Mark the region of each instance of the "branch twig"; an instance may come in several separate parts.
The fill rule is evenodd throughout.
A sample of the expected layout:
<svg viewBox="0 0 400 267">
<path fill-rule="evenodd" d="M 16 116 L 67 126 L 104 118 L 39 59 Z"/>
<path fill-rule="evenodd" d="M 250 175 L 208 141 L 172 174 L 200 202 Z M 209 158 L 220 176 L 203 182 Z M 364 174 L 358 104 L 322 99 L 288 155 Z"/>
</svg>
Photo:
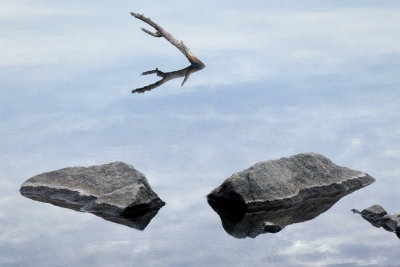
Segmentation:
<svg viewBox="0 0 400 267">
<path fill-rule="evenodd" d="M 160 26 L 149 18 L 145 17 L 144 15 L 132 12 L 130 14 L 134 17 L 146 23 L 152 27 L 156 30 L 156 32 L 152 32 L 146 29 L 142 28 L 143 31 L 148 34 L 154 37 L 163 37 L 178 49 L 182 52 L 192 65 L 195 65 L 202 68 L 205 67 L 204 63 L 199 60 L 182 41 L 177 40 L 176 38 L 166 31 Z"/>
</svg>

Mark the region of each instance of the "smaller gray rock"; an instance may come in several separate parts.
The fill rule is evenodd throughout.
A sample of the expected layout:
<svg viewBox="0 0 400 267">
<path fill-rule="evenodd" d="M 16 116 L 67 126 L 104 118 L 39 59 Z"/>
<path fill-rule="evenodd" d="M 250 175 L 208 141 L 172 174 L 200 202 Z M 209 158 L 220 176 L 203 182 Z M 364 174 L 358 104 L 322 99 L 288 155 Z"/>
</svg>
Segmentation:
<svg viewBox="0 0 400 267">
<path fill-rule="evenodd" d="M 369 222 L 374 226 L 378 228 L 382 227 L 386 230 L 391 232 L 395 232 L 400 239 L 400 214 L 389 215 L 383 207 L 379 205 L 374 205 L 370 207 L 365 209 L 360 212 L 355 211 L 358 213 L 360 213 L 363 218 Z"/>
<path fill-rule="evenodd" d="M 51 203 L 55 205 L 65 207 L 79 211 L 89 212 L 108 220 L 124 224 L 139 229 L 144 228 L 151 219 L 157 212 L 152 211 L 151 213 L 142 212 L 151 209 L 158 209 L 165 204 L 151 188 L 145 176 L 131 165 L 121 162 L 114 162 L 108 164 L 86 167 L 72 167 L 44 173 L 33 177 L 24 182 L 21 187 L 20 192 L 23 196 L 39 201 Z M 135 216 L 135 214 L 140 214 L 140 216 Z"/>
<path fill-rule="evenodd" d="M 381 227 L 382 226 L 381 221 L 383 216 L 388 215 L 388 214 L 382 206 L 378 205 L 374 205 L 364 210 L 359 214 L 363 215 L 361 216 L 370 222 L 370 223 L 377 227 Z"/>
<path fill-rule="evenodd" d="M 375 216 L 382 217 L 388 214 L 384 208 L 382 206 L 378 205 L 374 205 L 364 210 L 360 213 L 364 216 Z"/>
</svg>

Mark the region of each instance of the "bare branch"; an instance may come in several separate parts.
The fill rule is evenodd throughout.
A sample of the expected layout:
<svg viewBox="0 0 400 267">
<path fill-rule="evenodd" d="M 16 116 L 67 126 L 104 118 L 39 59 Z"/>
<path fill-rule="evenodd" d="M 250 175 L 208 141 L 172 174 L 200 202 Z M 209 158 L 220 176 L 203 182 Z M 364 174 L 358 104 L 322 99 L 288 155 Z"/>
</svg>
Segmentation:
<svg viewBox="0 0 400 267">
<path fill-rule="evenodd" d="M 164 74 L 163 72 L 158 70 L 158 68 L 157 68 L 154 70 L 147 71 L 142 73 L 142 75 L 146 75 L 155 73 L 158 75 L 156 76 L 161 76 L 161 78 Z"/>
<path fill-rule="evenodd" d="M 202 66 L 203 67 L 205 66 L 203 62 L 202 62 L 196 57 L 194 55 L 190 50 L 183 42 L 178 40 L 171 34 L 166 31 L 160 26 L 149 18 L 145 17 L 144 15 L 132 12 L 130 14 L 134 17 L 140 20 L 141 20 L 151 26 L 157 31 L 154 33 L 148 30 L 142 28 L 143 31 L 152 36 L 157 37 L 163 37 L 178 49 L 182 52 L 192 65 Z"/>
<path fill-rule="evenodd" d="M 193 72 L 190 72 L 189 69 L 187 69 L 185 74 L 184 79 L 182 82 L 181 86 L 183 86 L 188 79 L 189 77 Z"/>
</svg>

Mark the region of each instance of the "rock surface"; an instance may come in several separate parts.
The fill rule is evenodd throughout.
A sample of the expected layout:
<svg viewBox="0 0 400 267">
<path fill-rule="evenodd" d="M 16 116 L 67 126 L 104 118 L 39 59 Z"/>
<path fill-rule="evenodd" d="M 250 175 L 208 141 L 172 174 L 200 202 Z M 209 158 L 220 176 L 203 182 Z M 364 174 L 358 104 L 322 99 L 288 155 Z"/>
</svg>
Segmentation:
<svg viewBox="0 0 400 267">
<path fill-rule="evenodd" d="M 391 232 L 395 232 L 398 237 L 400 238 L 400 214 L 389 215 L 382 206 L 378 205 L 374 205 L 360 212 L 354 209 L 352 211 L 355 213 L 360 213 L 363 218 L 369 222 L 374 226 L 378 228 L 382 227 L 386 230 Z"/>
<path fill-rule="evenodd" d="M 155 215 L 160 207 L 165 204 L 151 188 L 145 176 L 132 166 L 122 162 L 115 162 L 107 164 L 87 167 L 71 167 L 45 173 L 32 177 L 22 184 L 20 191 L 22 195 L 32 199 L 76 210 L 89 212 L 108 220 L 124 224 L 137 229 L 143 229 Z"/>
<path fill-rule="evenodd" d="M 299 223 L 313 219 L 331 208 L 337 201 L 350 192 L 347 192 L 334 197 L 315 198 L 307 200 L 287 208 L 276 210 L 269 210 L 254 212 L 248 212 L 244 209 L 240 210 L 231 206 L 222 205 L 218 202 L 209 201 L 210 206 L 217 212 L 221 219 L 223 227 L 227 233 L 236 238 L 244 238 L 249 237 L 254 238 L 261 234 L 270 233 L 277 233 L 287 226 L 295 223 Z"/>
<path fill-rule="evenodd" d="M 316 153 L 305 153 L 279 159 L 260 162 L 245 170 L 234 174 L 225 180 L 222 185 L 213 190 L 208 196 L 209 199 L 238 207 L 243 207 L 250 211 L 270 209 L 280 209 L 285 207 L 289 207 L 304 200 L 316 197 L 330 197 L 350 191 L 356 190 L 372 183 L 376 180 L 364 172 L 353 170 L 335 165 L 332 161 L 321 155 Z"/>
</svg>

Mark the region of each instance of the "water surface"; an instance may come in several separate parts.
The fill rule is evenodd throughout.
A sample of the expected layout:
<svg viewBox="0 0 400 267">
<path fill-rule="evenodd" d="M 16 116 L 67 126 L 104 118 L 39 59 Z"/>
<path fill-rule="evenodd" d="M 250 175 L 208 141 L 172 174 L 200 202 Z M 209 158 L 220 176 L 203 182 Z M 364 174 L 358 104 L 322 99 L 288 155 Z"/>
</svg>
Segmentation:
<svg viewBox="0 0 400 267">
<path fill-rule="evenodd" d="M 361 210 L 373 204 L 380 204 L 391 214 L 400 212 L 398 204 L 400 167 L 400 74 L 400 4 L 396 1 L 334 1 L 294 3 L 290 1 L 254 1 L 250 4 L 233 1 L 228 4 L 207 1 L 182 5 L 177 1 L 147 3 L 124 1 L 118 3 L 70 1 L 64 5 L 53 1 L 39 1 L 34 5 L 24 1 L 2 1 L 0 11 L 1 31 L 0 44 L 0 158 L 0 265 L 41 266 L 101 265 L 107 266 L 158 265 L 180 266 L 229 265 L 386 265 L 397 265 L 400 240 L 394 234 L 373 227 L 359 216 L 350 212 L 353 208 Z M 208 204 L 205 196 L 227 177 L 260 161 L 310 151 L 323 154 L 339 165 L 367 172 L 378 180 L 373 184 L 344 197 L 329 209 L 312 220 L 289 225 L 278 233 L 261 234 L 254 238 L 236 238 L 225 232 L 219 217 Z M 62 208 L 24 198 L 18 192 L 20 185 L 35 174 L 70 166 L 87 166 L 121 160 L 131 164 L 146 175 L 155 192 L 167 203 L 142 231 L 104 220 L 93 215 Z M 146 35 L 140 29 L 144 24 L 128 15 L 131 10 L 150 17 L 187 44 L 208 67 L 196 73 L 181 87 L 182 79 L 175 79 L 145 94 L 131 94 L 132 90 L 158 81 L 154 75 L 140 76 L 142 72 L 158 68 L 166 73 L 187 67 L 186 58 L 166 41 Z"/>
</svg>

